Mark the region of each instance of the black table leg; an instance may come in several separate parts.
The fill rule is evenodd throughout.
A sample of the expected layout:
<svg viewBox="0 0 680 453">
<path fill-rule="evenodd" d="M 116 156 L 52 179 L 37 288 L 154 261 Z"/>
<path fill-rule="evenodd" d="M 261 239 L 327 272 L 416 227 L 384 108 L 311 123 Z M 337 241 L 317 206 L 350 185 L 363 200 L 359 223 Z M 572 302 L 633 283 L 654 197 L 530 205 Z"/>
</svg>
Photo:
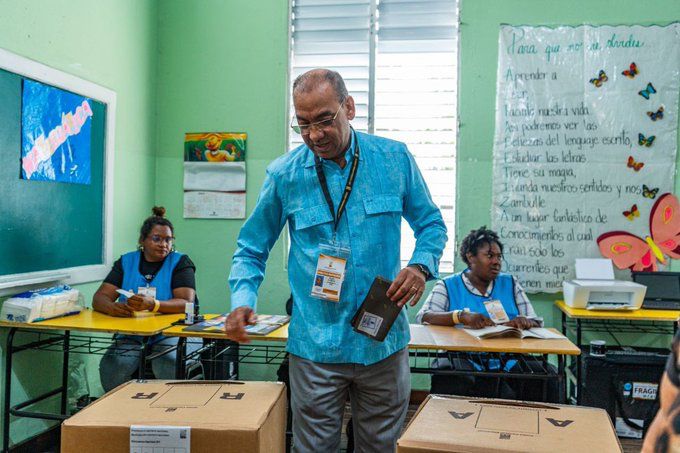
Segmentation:
<svg viewBox="0 0 680 453">
<path fill-rule="evenodd" d="M 176 364 L 175 377 L 177 379 L 185 379 L 186 364 L 184 363 L 186 355 L 186 347 L 187 339 L 184 337 L 179 337 L 177 345 L 176 354 L 176 359 L 175 366 Z"/>
<path fill-rule="evenodd" d="M 5 392 L 3 412 L 3 452 L 8 452 L 10 439 L 10 418 L 11 396 L 12 368 L 13 342 L 17 328 L 11 328 L 8 334 L 5 352 Z"/>
<path fill-rule="evenodd" d="M 580 404 L 582 400 L 582 359 L 580 354 L 576 360 L 576 365 L 577 373 L 576 380 L 577 378 L 576 392 L 577 390 L 576 398 L 577 404 L 581 405 Z M 576 320 L 576 344 L 578 348 L 581 348 L 582 332 L 581 325 L 581 321 L 578 317 Z"/>
<path fill-rule="evenodd" d="M 68 368 L 69 364 L 70 333 L 70 331 L 66 331 L 65 330 L 63 340 L 63 353 L 62 376 L 62 384 L 61 407 L 61 415 L 67 415 L 67 409 L 68 391 L 67 393 L 68 385 L 68 376 L 69 372 Z"/>
</svg>

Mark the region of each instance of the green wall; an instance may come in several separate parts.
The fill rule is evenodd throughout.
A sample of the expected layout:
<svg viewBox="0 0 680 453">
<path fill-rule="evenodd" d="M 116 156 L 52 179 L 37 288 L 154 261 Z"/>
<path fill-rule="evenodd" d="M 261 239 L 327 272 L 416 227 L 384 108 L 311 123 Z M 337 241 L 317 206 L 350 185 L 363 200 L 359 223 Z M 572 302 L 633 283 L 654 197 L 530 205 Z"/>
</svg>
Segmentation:
<svg viewBox="0 0 680 453">
<path fill-rule="evenodd" d="M 150 209 L 154 202 L 156 173 L 155 162 L 156 139 L 155 134 L 155 89 L 157 53 L 156 44 L 157 31 L 156 2 L 149 0 L 0 0 L 0 47 L 23 56 L 114 90 L 117 94 L 115 150 L 114 209 L 114 253 L 118 254 L 135 246 L 141 219 L 150 214 Z M 13 401 L 36 395 L 54 387 L 59 381 L 61 363 L 56 354 L 27 352 L 19 354 L 15 363 L 13 381 Z M 12 442 L 18 442 L 45 426 L 45 422 L 29 419 L 12 421 Z M 96 360 L 88 360 L 88 377 L 98 392 Z M 80 285 L 88 303 L 97 284 Z M 5 347 L 5 328 L 0 332 L 0 349 Z M 4 380 L 4 350 L 1 367 Z M 83 357 L 74 357 L 75 363 Z"/>
<path fill-rule="evenodd" d="M 249 213 L 255 205 L 267 164 L 286 151 L 286 130 L 288 47 L 288 2 L 280 0 L 211 0 L 196 2 L 181 0 L 168 0 L 159 3 L 159 55 L 158 94 L 156 202 L 166 207 L 176 229 L 177 249 L 189 255 L 197 266 L 197 287 L 202 313 L 224 312 L 229 309 L 227 277 L 242 220 L 183 219 L 183 144 L 185 132 L 247 132 L 247 207 Z M 265 282 L 260 292 L 259 311 L 271 313 L 282 313 L 289 292 L 284 264 L 282 241 L 279 241 L 270 256 Z"/>
</svg>

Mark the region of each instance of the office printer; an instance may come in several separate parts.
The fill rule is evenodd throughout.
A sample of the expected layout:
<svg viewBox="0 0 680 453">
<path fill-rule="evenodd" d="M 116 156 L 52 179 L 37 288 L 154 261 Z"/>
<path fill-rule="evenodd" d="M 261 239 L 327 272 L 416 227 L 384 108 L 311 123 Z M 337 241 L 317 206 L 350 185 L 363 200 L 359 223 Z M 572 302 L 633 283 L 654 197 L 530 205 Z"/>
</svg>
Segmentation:
<svg viewBox="0 0 680 453">
<path fill-rule="evenodd" d="M 641 308 L 646 292 L 646 286 L 637 283 L 615 279 L 612 261 L 608 259 L 576 259 L 576 280 L 563 281 L 563 290 L 565 302 L 568 306 L 575 308 L 583 308 L 591 310 L 633 310 Z"/>
</svg>

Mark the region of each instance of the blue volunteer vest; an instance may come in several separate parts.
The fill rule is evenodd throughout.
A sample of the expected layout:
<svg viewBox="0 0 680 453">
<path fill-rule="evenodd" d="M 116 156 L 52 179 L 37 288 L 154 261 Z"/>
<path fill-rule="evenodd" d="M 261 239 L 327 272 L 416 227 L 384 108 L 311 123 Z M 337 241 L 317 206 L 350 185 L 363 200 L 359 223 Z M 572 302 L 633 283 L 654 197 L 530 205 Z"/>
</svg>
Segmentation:
<svg viewBox="0 0 680 453">
<path fill-rule="evenodd" d="M 139 287 L 151 286 L 156 288 L 156 299 L 160 301 L 170 300 L 173 297 L 171 284 L 173 271 L 184 254 L 176 252 L 171 252 L 165 259 L 160 269 L 151 282 L 147 282 L 143 275 L 139 272 L 139 267 L 141 256 L 141 251 L 135 251 L 122 255 L 121 262 L 123 269 L 123 289 L 137 293 Z M 119 300 L 124 303 L 127 299 L 126 296 L 120 295 Z"/>
<path fill-rule="evenodd" d="M 519 315 L 518 308 L 515 299 L 515 290 L 512 275 L 500 273 L 494 281 L 493 289 L 489 297 L 473 294 L 465 285 L 462 278 L 462 272 L 443 279 L 447 290 L 449 301 L 449 311 L 467 309 L 471 312 L 488 315 L 484 302 L 490 300 L 500 300 L 508 316 L 511 320 Z"/>
</svg>

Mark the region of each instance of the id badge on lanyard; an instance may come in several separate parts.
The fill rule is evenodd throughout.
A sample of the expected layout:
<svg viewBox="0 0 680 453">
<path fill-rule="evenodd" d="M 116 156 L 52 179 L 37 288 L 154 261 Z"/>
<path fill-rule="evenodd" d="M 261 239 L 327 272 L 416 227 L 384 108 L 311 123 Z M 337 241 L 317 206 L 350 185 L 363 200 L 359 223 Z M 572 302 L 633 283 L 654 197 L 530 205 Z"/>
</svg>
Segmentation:
<svg viewBox="0 0 680 453">
<path fill-rule="evenodd" d="M 312 297 L 334 302 L 339 302 L 346 273 L 346 267 L 350 254 L 350 248 L 333 241 L 322 241 L 319 246 L 319 254 L 311 294 Z"/>
<path fill-rule="evenodd" d="M 155 299 L 156 297 L 156 288 L 151 286 L 148 286 L 144 287 L 140 286 L 139 288 L 138 286 L 138 294 L 143 296 L 147 296 Z"/>
<path fill-rule="evenodd" d="M 339 222 L 341 218 L 352 190 L 358 167 L 360 153 L 358 142 L 356 142 L 355 153 L 343 194 L 336 213 L 335 207 L 330 194 L 320 158 L 315 155 L 315 166 L 320 185 L 333 220 L 333 239 L 321 241 L 319 245 L 319 253 L 310 296 L 320 299 L 335 302 L 340 302 L 342 285 L 346 275 L 346 269 L 350 254 L 350 247 L 336 242 L 336 234 Z"/>
<path fill-rule="evenodd" d="M 510 320 L 500 300 L 489 300 L 484 302 L 485 307 L 488 313 L 491 320 L 496 324 L 501 324 L 509 321 Z"/>
</svg>

